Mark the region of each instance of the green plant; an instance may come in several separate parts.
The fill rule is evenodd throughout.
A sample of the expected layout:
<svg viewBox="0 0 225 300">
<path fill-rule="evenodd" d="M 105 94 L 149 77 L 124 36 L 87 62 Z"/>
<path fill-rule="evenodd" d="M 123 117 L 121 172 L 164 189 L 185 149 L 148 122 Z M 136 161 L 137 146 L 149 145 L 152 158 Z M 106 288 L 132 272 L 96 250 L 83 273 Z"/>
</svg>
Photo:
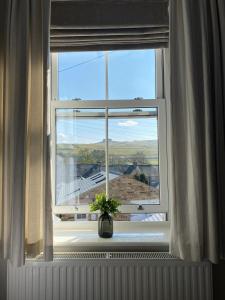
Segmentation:
<svg viewBox="0 0 225 300">
<path fill-rule="evenodd" d="M 148 180 L 145 174 L 143 173 L 139 174 L 138 176 L 138 174 L 134 175 L 134 178 L 137 180 L 146 184 L 148 184 Z"/>
<path fill-rule="evenodd" d="M 114 215 L 118 213 L 119 212 L 118 207 L 120 205 L 121 205 L 120 201 L 116 199 L 110 198 L 107 199 L 107 197 L 105 193 L 100 193 L 95 195 L 95 200 L 91 203 L 89 205 L 91 213 L 92 212 L 99 210 L 100 210 L 101 213 L 106 213 Z"/>
</svg>

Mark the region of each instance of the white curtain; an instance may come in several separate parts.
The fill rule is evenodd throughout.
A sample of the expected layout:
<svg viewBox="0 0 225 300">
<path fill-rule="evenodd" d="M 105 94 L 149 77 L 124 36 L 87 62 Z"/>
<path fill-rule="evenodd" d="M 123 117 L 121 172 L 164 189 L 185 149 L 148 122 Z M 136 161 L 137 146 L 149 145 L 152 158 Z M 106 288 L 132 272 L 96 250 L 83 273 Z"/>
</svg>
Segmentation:
<svg viewBox="0 0 225 300">
<path fill-rule="evenodd" d="M 217 263 L 220 256 L 224 256 L 225 210 L 225 186 L 224 182 L 225 174 L 225 37 L 224 33 L 225 27 L 225 0 L 170 0 L 170 51 L 171 73 L 171 93 L 172 151 L 173 159 L 172 163 L 174 178 L 171 202 L 171 236 L 170 249 L 172 254 L 187 260 L 199 261 L 205 258 Z"/>
<path fill-rule="evenodd" d="M 33 257 L 43 252 L 46 259 L 52 259 L 52 227 L 50 182 L 47 128 L 47 75 L 49 43 L 49 22 L 50 0 L 2 0 L 0 12 L 0 33 L 1 37 L 0 50 L 0 255 L 4 258 L 10 258 L 16 265 L 21 265 L 24 260 L 24 253 Z"/>
</svg>

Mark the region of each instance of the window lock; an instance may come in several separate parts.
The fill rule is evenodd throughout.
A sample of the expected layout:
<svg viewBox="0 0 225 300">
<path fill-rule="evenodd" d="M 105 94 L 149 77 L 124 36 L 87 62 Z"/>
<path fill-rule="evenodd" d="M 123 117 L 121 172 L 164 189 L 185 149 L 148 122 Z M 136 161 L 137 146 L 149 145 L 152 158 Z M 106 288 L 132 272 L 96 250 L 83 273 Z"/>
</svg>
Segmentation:
<svg viewBox="0 0 225 300">
<path fill-rule="evenodd" d="M 138 208 L 136 209 L 140 210 L 144 210 L 143 206 L 142 205 L 138 205 Z"/>
</svg>

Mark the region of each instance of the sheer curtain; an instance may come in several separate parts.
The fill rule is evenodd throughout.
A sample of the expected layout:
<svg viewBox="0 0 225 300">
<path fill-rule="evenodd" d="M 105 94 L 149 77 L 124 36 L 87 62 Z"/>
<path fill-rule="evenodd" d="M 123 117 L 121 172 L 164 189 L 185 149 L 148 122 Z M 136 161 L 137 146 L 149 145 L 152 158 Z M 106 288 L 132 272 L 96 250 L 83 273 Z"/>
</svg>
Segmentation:
<svg viewBox="0 0 225 300">
<path fill-rule="evenodd" d="M 174 176 L 173 189 L 173 197 L 171 197 L 171 240 L 170 247 L 172 254 L 187 260 L 199 261 L 205 258 L 217 263 L 220 256 L 224 256 L 225 206 L 224 202 L 225 196 L 225 186 L 224 182 L 225 174 L 225 37 L 224 33 L 225 25 L 225 2 L 221 0 L 189 0 L 170 0 L 170 48 L 171 70 L 171 107 L 173 160 L 172 164 Z"/>
<path fill-rule="evenodd" d="M 33 257 L 43 251 L 46 259 L 52 259 L 52 227 L 50 181 L 49 172 L 49 164 L 47 126 L 47 79 L 49 27 L 49 21 L 50 1 L 42 0 L 2 0 L 0 14 L 1 25 L 0 30 L 1 39 L 0 48 L 0 144 L 0 255 L 4 258 L 10 258 L 16 265 L 21 265 L 24 260 L 24 252 Z"/>
</svg>

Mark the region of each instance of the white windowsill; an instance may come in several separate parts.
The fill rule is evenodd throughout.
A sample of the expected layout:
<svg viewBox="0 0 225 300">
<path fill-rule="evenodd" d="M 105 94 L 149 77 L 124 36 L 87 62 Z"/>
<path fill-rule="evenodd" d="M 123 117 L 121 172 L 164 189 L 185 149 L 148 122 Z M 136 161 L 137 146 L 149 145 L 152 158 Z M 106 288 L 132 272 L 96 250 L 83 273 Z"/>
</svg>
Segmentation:
<svg viewBox="0 0 225 300">
<path fill-rule="evenodd" d="M 169 243 L 169 222 L 154 222 L 150 223 L 138 222 L 114 222 L 114 233 L 112 238 L 106 239 L 99 237 L 97 231 L 98 227 L 97 222 L 86 222 L 82 221 L 78 223 L 72 222 L 61 222 L 54 225 L 54 246 L 55 252 L 60 252 L 67 251 L 71 252 L 76 251 L 108 251 L 106 250 L 115 251 L 127 250 L 150 251 L 167 251 Z"/>
</svg>

